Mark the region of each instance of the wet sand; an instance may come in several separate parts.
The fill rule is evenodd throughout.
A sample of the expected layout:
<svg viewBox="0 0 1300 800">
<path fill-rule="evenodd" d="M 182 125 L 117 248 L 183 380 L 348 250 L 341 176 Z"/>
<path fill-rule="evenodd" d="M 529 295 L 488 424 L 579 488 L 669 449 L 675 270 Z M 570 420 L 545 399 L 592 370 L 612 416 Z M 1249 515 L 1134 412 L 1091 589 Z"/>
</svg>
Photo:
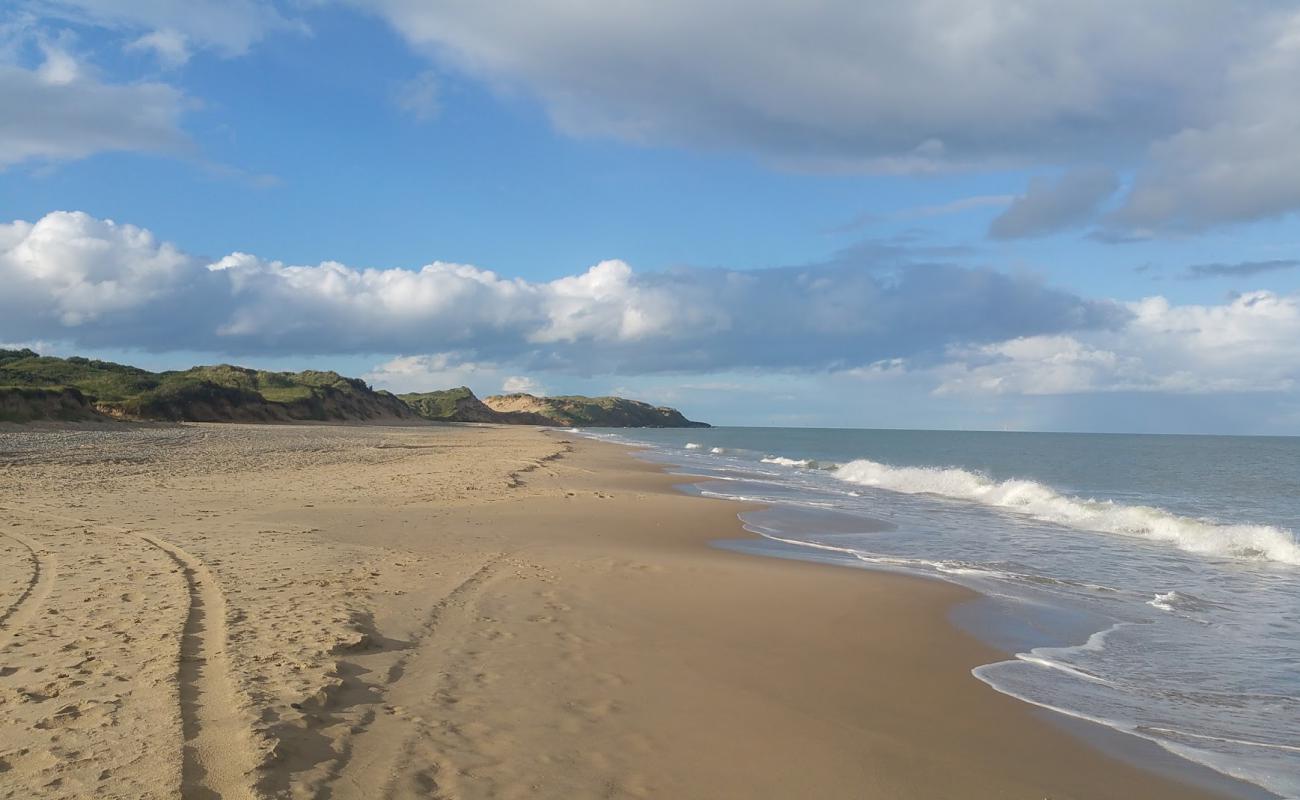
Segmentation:
<svg viewBox="0 0 1300 800">
<path fill-rule="evenodd" d="M 669 477 L 614 446 L 523 428 L 188 425 L 0 430 L 0 797 L 260 797 L 1079 798 L 1192 798 L 1214 796 L 1107 756 L 970 676 L 971 667 L 1003 656 L 950 625 L 949 610 L 971 596 L 960 588 L 911 578 L 738 554 L 709 547 L 711 540 L 740 536 L 736 504 L 680 494 Z"/>
</svg>

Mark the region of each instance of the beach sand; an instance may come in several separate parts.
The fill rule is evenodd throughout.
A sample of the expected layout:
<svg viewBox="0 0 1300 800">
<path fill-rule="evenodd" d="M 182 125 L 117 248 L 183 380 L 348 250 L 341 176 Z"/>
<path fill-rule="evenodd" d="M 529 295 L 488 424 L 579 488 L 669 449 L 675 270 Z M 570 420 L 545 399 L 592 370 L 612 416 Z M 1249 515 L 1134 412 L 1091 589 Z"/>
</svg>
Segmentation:
<svg viewBox="0 0 1300 800">
<path fill-rule="evenodd" d="M 971 596 L 957 587 L 899 576 L 744 555 L 706 546 L 710 540 L 742 536 L 735 504 L 683 495 L 669 477 L 614 446 L 528 428 L 186 425 L 1 431 L 0 450 L 0 796 L 12 798 L 498 797 L 825 798 L 1194 798 L 1211 796 L 1106 756 L 970 676 L 971 667 L 1005 657 L 950 625 L 949 609 Z"/>
</svg>

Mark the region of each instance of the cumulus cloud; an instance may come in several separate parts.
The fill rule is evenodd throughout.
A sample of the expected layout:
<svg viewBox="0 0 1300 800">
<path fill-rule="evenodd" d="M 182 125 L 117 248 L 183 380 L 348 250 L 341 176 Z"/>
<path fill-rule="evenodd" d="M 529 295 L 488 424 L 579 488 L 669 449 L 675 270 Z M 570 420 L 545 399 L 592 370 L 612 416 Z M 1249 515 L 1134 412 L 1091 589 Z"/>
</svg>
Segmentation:
<svg viewBox="0 0 1300 800">
<path fill-rule="evenodd" d="M 1118 178 L 1111 170 L 1103 168 L 1083 168 L 1068 171 L 1053 181 L 1042 177 L 1032 178 L 1026 192 L 1015 199 L 1006 210 L 992 221 L 988 234 L 993 238 L 1006 239 L 1040 236 L 1090 222 L 1096 214 L 1099 206 L 1115 193 L 1119 186 Z"/>
<path fill-rule="evenodd" d="M 948 362 L 932 370 L 938 381 L 937 394 L 992 394 L 1053 395 L 1104 392 L 1158 392 L 1192 394 L 1292 391 L 1300 380 L 1300 298 L 1261 290 L 1241 295 L 1222 305 L 1173 305 L 1163 297 L 1151 297 L 1128 305 L 1132 315 L 1127 325 L 1107 331 L 1022 337 L 999 342 L 949 348 Z"/>
<path fill-rule="evenodd" d="M 33 70 L 0 62 L 0 169 L 30 159 L 77 159 L 97 152 L 114 150 L 179 151 L 189 142 L 178 126 L 185 98 L 179 90 L 165 84 L 150 82 L 127 84 L 106 83 L 84 70 L 76 58 L 62 48 L 46 44 L 43 63 Z"/>
<path fill-rule="evenodd" d="M 34 223 L 14 222 L 0 227 L 0 338 L 65 340 L 85 346 L 201 350 L 236 354 L 461 353 L 460 360 L 515 364 L 517 368 L 574 372 L 700 372 L 739 367 L 795 369 L 850 368 L 892 358 L 939 351 L 949 345 L 1114 326 L 1131 314 L 1113 303 L 1086 300 L 1028 277 L 938 263 L 906 263 L 895 253 L 887 268 L 879 269 L 852 254 L 826 264 L 765 270 L 684 269 L 639 274 L 623 261 L 610 260 L 550 282 L 531 282 L 467 265 L 435 262 L 418 269 L 358 269 L 334 262 L 299 267 L 236 252 L 212 262 L 189 254 L 139 228 L 77 213 L 55 212 Z"/>
<path fill-rule="evenodd" d="M 1300 14 L 1268 0 L 1188 2 L 1161 0 L 1135 4 L 969 0 L 869 3 L 835 0 L 820 3 L 660 0 L 599 4 L 539 0 L 526 15 L 504 14 L 490 4 L 429 0 L 356 0 L 355 4 L 379 13 L 407 40 L 446 66 L 539 98 L 557 127 L 572 134 L 606 136 L 642 143 L 741 149 L 788 168 L 831 171 L 923 172 L 966 167 L 1090 164 L 1137 170 L 1136 186 L 1110 224 L 1112 241 L 1129 231 L 1195 228 L 1285 213 L 1300 205 L 1300 156 L 1291 144 L 1299 134 L 1293 88 L 1300 80 L 1296 57 Z M 1004 225 L 1016 236 L 1013 216 Z"/>
<path fill-rule="evenodd" d="M 127 314 L 173 297 L 187 288 L 194 273 L 194 260 L 170 244 L 157 241 L 150 232 L 131 225 L 120 225 L 83 214 L 52 213 L 34 224 L 20 221 L 0 226 L 0 279 L 6 289 L 3 302 L 5 314 L 17 324 L 12 327 L 20 331 L 27 320 L 48 330 L 75 329 L 115 315 Z M 37 320 L 42 318 L 53 324 L 40 325 Z"/>
</svg>

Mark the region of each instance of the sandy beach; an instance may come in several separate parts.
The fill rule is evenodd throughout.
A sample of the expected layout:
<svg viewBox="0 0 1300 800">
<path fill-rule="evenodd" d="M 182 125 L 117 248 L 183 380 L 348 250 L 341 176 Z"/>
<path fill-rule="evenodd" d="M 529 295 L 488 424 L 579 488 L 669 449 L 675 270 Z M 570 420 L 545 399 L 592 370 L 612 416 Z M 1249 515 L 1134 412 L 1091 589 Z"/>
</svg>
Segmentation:
<svg viewBox="0 0 1300 800">
<path fill-rule="evenodd" d="M 971 596 L 960 588 L 911 578 L 744 555 L 709 547 L 711 540 L 742 536 L 736 504 L 682 495 L 669 477 L 618 447 L 526 427 L 434 426 L 188 425 L 4 429 L 0 438 L 0 795 L 7 798 L 530 798 L 1198 798 L 1214 794 L 1148 773 L 1092 749 L 1030 709 L 973 679 L 970 668 L 1004 657 L 949 624 L 949 610 Z"/>
</svg>

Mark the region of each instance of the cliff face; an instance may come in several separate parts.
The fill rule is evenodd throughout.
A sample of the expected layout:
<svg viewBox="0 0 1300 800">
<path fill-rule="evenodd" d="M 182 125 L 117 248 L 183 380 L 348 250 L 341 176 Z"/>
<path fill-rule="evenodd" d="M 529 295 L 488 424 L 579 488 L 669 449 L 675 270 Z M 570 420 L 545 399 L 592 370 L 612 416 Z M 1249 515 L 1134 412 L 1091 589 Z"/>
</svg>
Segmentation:
<svg viewBox="0 0 1300 800">
<path fill-rule="evenodd" d="M 75 392 L 97 414 L 121 419 L 226 422 L 346 421 L 414 419 L 415 413 L 391 393 L 373 390 L 362 381 L 327 372 L 274 373 L 226 365 L 196 367 L 183 371 L 155 373 L 124 365 L 75 357 L 66 359 L 42 357 L 29 350 L 0 350 L 0 386 L 14 391 Z M 70 419 L 72 398 L 59 405 L 27 403 L 27 413 L 33 419 Z"/>
<path fill-rule="evenodd" d="M 470 389 L 462 386 L 454 389 L 428 392 L 404 394 L 397 396 L 404 402 L 421 418 L 437 421 L 477 422 L 509 424 L 553 425 L 552 421 L 535 414 L 523 413 L 505 413 L 492 409 L 478 399 Z"/>
<path fill-rule="evenodd" d="M 658 407 L 644 402 L 617 397 L 592 397 L 576 396 L 540 397 L 529 394 L 518 393 L 484 398 L 484 404 L 495 411 L 506 413 L 524 413 L 535 414 L 550 420 L 550 424 L 573 427 L 710 427 L 705 423 L 687 420 L 678 410 L 667 407 Z"/>
<path fill-rule="evenodd" d="M 21 423 L 44 420 L 75 421 L 109 421 L 111 418 L 99 412 L 82 393 L 74 388 L 52 388 L 0 387 L 0 422 Z"/>
</svg>

